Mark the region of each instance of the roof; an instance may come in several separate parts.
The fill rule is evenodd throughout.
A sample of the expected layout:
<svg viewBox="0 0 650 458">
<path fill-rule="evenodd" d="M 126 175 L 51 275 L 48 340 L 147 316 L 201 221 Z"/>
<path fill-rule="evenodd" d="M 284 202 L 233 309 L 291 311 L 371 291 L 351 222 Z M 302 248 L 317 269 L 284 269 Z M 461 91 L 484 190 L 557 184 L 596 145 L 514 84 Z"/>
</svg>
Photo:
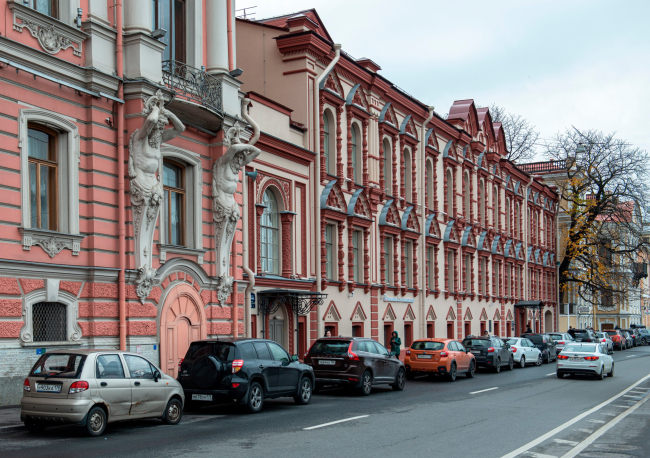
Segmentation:
<svg viewBox="0 0 650 458">
<path fill-rule="evenodd" d="M 334 41 L 325 27 L 316 10 L 313 8 L 297 12 L 279 16 L 257 20 L 255 22 L 278 27 L 288 28 L 288 20 L 295 17 L 303 16 L 312 21 L 317 27 L 314 31 L 324 38 L 330 41 Z"/>
</svg>

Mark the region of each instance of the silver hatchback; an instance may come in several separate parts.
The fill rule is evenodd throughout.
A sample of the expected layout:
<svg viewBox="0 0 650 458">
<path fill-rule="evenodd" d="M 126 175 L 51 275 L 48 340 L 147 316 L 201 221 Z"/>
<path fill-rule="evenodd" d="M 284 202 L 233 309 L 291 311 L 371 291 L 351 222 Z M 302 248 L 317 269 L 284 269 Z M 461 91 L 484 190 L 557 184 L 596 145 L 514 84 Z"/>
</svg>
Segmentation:
<svg viewBox="0 0 650 458">
<path fill-rule="evenodd" d="M 44 354 L 37 362 L 24 382 L 24 389 L 21 404 L 21 420 L 30 431 L 41 431 L 47 426 L 67 424 L 84 426 L 90 436 L 100 436 L 108 423 L 132 419 L 161 418 L 166 424 L 177 424 L 181 420 L 184 401 L 184 392 L 179 382 L 162 372 L 153 364 L 141 355 L 113 350 L 63 350 Z"/>
</svg>

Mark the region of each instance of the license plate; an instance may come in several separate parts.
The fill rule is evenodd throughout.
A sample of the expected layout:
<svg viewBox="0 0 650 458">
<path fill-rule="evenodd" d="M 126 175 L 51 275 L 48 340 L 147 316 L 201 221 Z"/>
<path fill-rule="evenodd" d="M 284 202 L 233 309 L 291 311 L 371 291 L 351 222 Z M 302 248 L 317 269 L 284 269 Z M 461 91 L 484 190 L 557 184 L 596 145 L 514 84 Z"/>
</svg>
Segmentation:
<svg viewBox="0 0 650 458">
<path fill-rule="evenodd" d="M 193 394 L 192 396 L 192 400 L 201 401 L 212 401 L 213 397 L 212 395 L 202 394 Z"/>
<path fill-rule="evenodd" d="M 37 384 L 36 387 L 37 392 L 43 392 L 60 393 L 62 388 L 62 385 L 45 384 Z"/>
<path fill-rule="evenodd" d="M 472 351 L 470 352 L 474 355 L 479 355 L 482 353 L 479 351 Z"/>
<path fill-rule="evenodd" d="M 572 357 L 568 359 L 571 361 L 582 361 L 582 358 L 580 357 Z"/>
<path fill-rule="evenodd" d="M 432 355 L 417 355 L 417 358 L 420 359 L 431 359 L 432 357 Z"/>
<path fill-rule="evenodd" d="M 335 365 L 335 361 L 331 360 L 320 360 L 319 363 L 319 365 Z"/>
</svg>

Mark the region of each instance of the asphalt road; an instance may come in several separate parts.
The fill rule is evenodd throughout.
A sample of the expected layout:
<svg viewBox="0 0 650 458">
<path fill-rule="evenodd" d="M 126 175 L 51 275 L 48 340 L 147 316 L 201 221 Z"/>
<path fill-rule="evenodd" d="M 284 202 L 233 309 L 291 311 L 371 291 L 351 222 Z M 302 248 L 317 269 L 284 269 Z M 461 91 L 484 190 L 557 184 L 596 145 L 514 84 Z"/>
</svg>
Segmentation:
<svg viewBox="0 0 650 458">
<path fill-rule="evenodd" d="M 395 392 L 388 388 L 376 388 L 369 397 L 360 397 L 341 390 L 325 390 L 314 396 L 309 406 L 297 406 L 289 399 L 267 401 L 261 414 L 249 415 L 231 405 L 206 408 L 195 414 L 186 414 L 178 426 L 167 426 L 156 420 L 111 424 L 102 438 L 87 438 L 80 429 L 65 427 L 50 428 L 41 434 L 32 434 L 21 428 L 0 430 L 0 453 L 2 457 L 151 456 L 285 456 L 289 457 L 374 456 L 478 456 L 589 457 L 650 456 L 650 351 L 650 350 L 643 347 L 615 353 L 615 376 L 601 381 L 584 378 L 556 379 L 554 363 L 494 374 L 480 369 L 473 380 L 460 377 L 453 383 L 425 378 L 407 382 L 404 392 Z M 341 420 L 349 420 L 327 426 L 321 425 Z"/>
</svg>

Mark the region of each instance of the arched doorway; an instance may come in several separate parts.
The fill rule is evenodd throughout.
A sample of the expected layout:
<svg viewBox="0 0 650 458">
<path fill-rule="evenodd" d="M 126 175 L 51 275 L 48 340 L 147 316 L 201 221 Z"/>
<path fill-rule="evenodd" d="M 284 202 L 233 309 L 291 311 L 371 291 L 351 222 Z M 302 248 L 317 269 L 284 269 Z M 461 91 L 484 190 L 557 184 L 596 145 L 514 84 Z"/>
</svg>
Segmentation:
<svg viewBox="0 0 650 458">
<path fill-rule="evenodd" d="M 552 311 L 548 310 L 545 312 L 544 331 L 547 332 L 553 332 L 553 316 Z"/>
<path fill-rule="evenodd" d="M 167 374 L 175 378 L 178 374 L 178 363 L 185 355 L 192 341 L 203 339 L 207 338 L 207 325 L 203 302 L 194 288 L 185 284 L 179 284 L 166 297 L 161 313 L 160 324 L 160 355 L 161 369 Z"/>
</svg>

